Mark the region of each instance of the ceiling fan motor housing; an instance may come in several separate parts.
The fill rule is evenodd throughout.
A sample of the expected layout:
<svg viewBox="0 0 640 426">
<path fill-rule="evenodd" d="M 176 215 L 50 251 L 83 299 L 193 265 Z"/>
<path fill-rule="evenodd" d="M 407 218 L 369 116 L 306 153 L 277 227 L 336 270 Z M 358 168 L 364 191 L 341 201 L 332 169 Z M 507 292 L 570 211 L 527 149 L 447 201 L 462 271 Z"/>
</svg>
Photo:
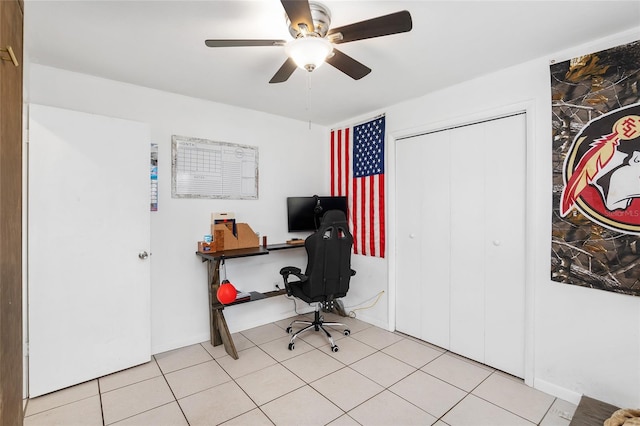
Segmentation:
<svg viewBox="0 0 640 426">
<path fill-rule="evenodd" d="M 309 35 L 324 38 L 329 30 L 331 22 L 331 17 L 330 10 L 322 4 L 318 2 L 310 1 L 309 5 L 313 22 L 314 28 L 306 30 L 306 33 L 298 28 L 298 23 L 292 23 L 288 16 L 286 18 L 291 36 L 295 38 L 305 37 Z"/>
</svg>

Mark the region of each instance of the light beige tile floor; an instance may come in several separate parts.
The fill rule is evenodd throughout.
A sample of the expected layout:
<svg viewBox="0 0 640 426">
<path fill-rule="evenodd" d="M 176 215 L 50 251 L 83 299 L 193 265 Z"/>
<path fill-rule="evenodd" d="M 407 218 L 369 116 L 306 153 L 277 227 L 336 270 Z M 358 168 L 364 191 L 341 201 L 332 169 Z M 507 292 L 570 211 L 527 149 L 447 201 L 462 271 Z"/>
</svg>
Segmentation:
<svg viewBox="0 0 640 426">
<path fill-rule="evenodd" d="M 26 404 L 25 426 L 76 425 L 180 426 L 185 425 L 360 425 L 513 426 L 518 425 L 567 426 L 576 406 L 527 386 L 521 380 L 413 338 L 381 329 L 358 320 L 326 314 L 324 319 L 349 323 L 351 335 L 346 337 L 338 330 L 332 334 L 340 350 L 334 353 L 321 333 L 310 331 L 296 339 L 295 350 L 289 351 L 286 329 L 291 319 L 276 322 L 232 335 L 240 356 L 237 361 L 228 356 L 221 346 L 215 347 L 206 342 L 155 355 L 149 363 L 30 400 Z"/>
</svg>

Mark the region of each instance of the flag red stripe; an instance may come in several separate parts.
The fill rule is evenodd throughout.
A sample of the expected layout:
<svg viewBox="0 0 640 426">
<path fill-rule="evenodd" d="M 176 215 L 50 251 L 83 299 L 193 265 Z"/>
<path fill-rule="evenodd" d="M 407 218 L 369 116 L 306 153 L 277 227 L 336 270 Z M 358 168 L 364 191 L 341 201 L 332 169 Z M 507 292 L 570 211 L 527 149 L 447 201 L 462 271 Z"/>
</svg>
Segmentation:
<svg viewBox="0 0 640 426">
<path fill-rule="evenodd" d="M 342 157 L 343 150 L 342 143 L 342 131 L 338 131 L 338 149 L 337 153 L 338 157 L 338 164 L 341 165 L 342 163 L 341 159 Z M 338 189 L 338 195 L 341 196 L 342 194 L 342 186 L 341 184 L 343 181 L 342 175 L 344 171 L 339 165 L 338 170 L 338 182 L 340 182 L 340 185 Z"/>
<path fill-rule="evenodd" d="M 360 236 L 362 243 L 362 254 L 366 255 L 367 254 L 365 242 L 366 242 L 366 232 L 367 232 L 365 219 L 366 199 L 366 193 L 365 195 L 366 185 L 365 178 L 361 178 L 360 199 L 360 221 L 361 227 L 360 232 Z"/>
<path fill-rule="evenodd" d="M 384 258 L 386 253 L 385 248 L 385 197 L 385 183 L 384 174 L 378 175 L 379 181 L 379 207 L 378 209 L 380 218 L 379 219 L 379 225 L 380 257 Z"/>
<path fill-rule="evenodd" d="M 336 195 L 335 192 L 335 183 L 336 179 L 335 170 L 335 133 L 332 129 L 331 134 L 331 141 L 330 145 L 331 149 L 331 194 L 332 196 Z"/>
<path fill-rule="evenodd" d="M 345 189 L 345 193 L 340 195 L 349 196 L 348 184 L 350 165 L 350 154 L 349 156 L 350 150 L 350 130 L 348 127 L 345 131 L 345 147 L 344 151 L 345 157 L 344 165 L 345 175 L 345 183 L 344 187 Z"/>
<path fill-rule="evenodd" d="M 375 181 L 374 183 L 375 176 L 373 175 L 368 177 L 369 183 L 369 201 L 370 199 L 369 208 L 369 229 L 370 253 L 368 254 L 374 255 L 376 254 L 375 247 L 375 210 L 377 206 L 375 204 Z"/>
<path fill-rule="evenodd" d="M 351 234 L 353 237 L 353 252 L 358 255 L 358 204 L 356 201 L 358 198 L 358 181 L 355 179 L 351 179 L 352 190 L 351 191 L 351 227 L 352 225 Z"/>
</svg>

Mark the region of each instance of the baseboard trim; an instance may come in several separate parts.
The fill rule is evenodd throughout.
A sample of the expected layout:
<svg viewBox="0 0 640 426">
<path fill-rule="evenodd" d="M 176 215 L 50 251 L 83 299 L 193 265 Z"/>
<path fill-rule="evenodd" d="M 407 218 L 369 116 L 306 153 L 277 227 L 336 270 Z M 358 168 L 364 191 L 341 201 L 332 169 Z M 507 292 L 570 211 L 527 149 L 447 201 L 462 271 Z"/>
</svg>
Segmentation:
<svg viewBox="0 0 640 426">
<path fill-rule="evenodd" d="M 582 394 L 562 387 L 557 385 L 538 378 L 534 378 L 534 388 L 557 397 L 564 400 L 577 405 L 581 398 Z"/>
<path fill-rule="evenodd" d="M 366 314 L 362 314 L 361 316 L 357 316 L 356 319 L 357 319 L 375 326 L 383 329 L 386 330 L 393 332 L 394 330 L 390 328 L 390 326 L 388 322 L 383 322 L 376 318 L 367 316 Z"/>
</svg>

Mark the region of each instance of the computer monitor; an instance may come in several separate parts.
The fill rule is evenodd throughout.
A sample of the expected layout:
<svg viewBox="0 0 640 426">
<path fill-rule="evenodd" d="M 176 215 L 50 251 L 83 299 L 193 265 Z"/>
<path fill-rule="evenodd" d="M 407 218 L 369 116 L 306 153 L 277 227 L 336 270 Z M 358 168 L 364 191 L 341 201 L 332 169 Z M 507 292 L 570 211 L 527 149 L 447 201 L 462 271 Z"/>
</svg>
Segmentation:
<svg viewBox="0 0 640 426">
<path fill-rule="evenodd" d="M 289 232 L 303 232 L 308 231 L 315 232 L 319 227 L 323 215 L 326 211 L 333 210 L 338 210 L 343 211 L 347 216 L 347 197 L 341 196 L 311 196 L 309 197 L 287 197 L 287 205 L 288 227 Z"/>
</svg>

